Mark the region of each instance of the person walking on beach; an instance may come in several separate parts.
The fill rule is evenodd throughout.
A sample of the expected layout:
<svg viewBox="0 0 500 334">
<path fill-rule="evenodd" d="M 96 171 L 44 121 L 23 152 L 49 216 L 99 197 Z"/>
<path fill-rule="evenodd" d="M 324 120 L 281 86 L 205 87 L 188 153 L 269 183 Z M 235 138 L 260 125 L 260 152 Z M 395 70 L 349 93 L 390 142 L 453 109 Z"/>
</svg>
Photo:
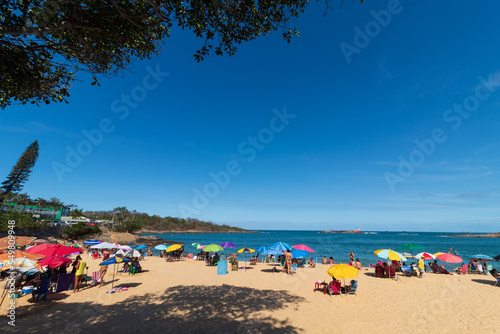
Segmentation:
<svg viewBox="0 0 500 334">
<path fill-rule="evenodd" d="M 425 270 L 424 256 L 422 256 L 418 261 L 418 266 L 417 264 L 419 271 L 419 276 L 421 279 Z"/>
<path fill-rule="evenodd" d="M 74 284 L 74 293 L 79 291 L 81 284 L 81 282 L 85 268 L 86 264 L 86 262 L 82 260 L 80 255 L 78 255 L 76 259 L 76 263 L 75 268 L 76 268 Z"/>
<path fill-rule="evenodd" d="M 292 253 L 288 250 L 287 250 L 285 258 L 287 274 L 291 274 L 292 270 L 292 261 L 293 257 Z"/>
<path fill-rule="evenodd" d="M 104 265 L 106 266 L 101 266 L 100 271 L 100 281 L 99 288 L 103 285 L 104 279 L 104 277 L 107 271 L 108 267 L 108 265 Z"/>
</svg>

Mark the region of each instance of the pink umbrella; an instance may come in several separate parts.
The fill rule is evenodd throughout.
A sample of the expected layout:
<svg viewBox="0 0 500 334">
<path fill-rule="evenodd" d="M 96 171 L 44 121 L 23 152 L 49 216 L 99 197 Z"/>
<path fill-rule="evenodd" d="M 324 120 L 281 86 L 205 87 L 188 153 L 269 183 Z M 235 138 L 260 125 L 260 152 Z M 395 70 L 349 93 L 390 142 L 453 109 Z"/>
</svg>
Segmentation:
<svg viewBox="0 0 500 334">
<path fill-rule="evenodd" d="M 43 266 L 49 266 L 52 268 L 58 267 L 72 262 L 72 260 L 68 258 L 60 256 L 50 256 L 38 261 L 38 265 Z"/>
<path fill-rule="evenodd" d="M 453 263 L 459 263 L 463 261 L 464 260 L 460 257 L 456 255 L 449 253 L 444 253 L 437 256 L 438 259 L 444 262 Z"/>
<path fill-rule="evenodd" d="M 302 250 L 309 252 L 314 252 L 314 250 L 307 246 L 302 244 L 298 245 L 293 245 L 292 248 Z"/>
</svg>

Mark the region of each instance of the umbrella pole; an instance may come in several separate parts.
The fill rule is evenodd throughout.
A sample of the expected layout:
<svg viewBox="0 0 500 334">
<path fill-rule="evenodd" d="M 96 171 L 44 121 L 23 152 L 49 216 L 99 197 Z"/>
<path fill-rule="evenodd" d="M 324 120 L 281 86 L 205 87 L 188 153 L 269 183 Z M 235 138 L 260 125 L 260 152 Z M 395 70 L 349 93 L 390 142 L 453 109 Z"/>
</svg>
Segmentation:
<svg viewBox="0 0 500 334">
<path fill-rule="evenodd" d="M 112 288 L 113 289 L 114 284 L 115 272 L 116 268 L 116 264 L 115 262 L 113 273 Z"/>
</svg>

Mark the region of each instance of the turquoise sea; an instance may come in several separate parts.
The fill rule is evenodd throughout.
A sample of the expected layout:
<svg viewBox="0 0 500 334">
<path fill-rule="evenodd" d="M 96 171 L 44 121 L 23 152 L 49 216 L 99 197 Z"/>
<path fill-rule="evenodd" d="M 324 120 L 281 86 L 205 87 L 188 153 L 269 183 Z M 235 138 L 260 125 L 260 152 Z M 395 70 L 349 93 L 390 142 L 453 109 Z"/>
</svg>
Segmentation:
<svg viewBox="0 0 500 334">
<path fill-rule="evenodd" d="M 316 231 L 276 231 L 260 231 L 261 233 L 178 233 L 154 234 L 161 238 L 185 243 L 185 250 L 196 254 L 200 251 L 191 246 L 192 243 L 210 244 L 214 243 L 218 244 L 228 241 L 236 244 L 239 248 L 226 250 L 232 252 L 245 247 L 255 249 L 261 246 L 266 246 L 279 241 L 285 242 L 291 245 L 304 244 L 316 251 L 310 255 L 320 258 L 324 256 L 333 257 L 335 263 L 346 263 L 349 259 L 348 253 L 353 252 L 360 260 L 363 266 L 367 266 L 371 263 L 376 263 L 379 258 L 372 253 L 376 250 L 386 248 L 397 250 L 403 244 L 409 242 L 424 247 L 423 251 L 431 253 L 442 252 L 448 252 L 451 246 L 466 263 L 469 257 L 476 254 L 484 254 L 493 257 L 500 254 L 500 238 L 485 238 L 451 237 L 449 235 L 458 233 L 415 232 L 365 232 L 361 234 L 327 234 Z M 500 270 L 500 262 L 491 262 L 496 269 Z"/>
</svg>

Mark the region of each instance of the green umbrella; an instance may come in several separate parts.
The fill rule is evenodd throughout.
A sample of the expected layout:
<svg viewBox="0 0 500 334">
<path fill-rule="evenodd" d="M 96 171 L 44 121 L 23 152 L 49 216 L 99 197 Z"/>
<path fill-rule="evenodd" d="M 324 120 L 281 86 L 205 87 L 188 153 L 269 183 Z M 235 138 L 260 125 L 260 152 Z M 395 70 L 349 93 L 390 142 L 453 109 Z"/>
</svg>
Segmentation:
<svg viewBox="0 0 500 334">
<path fill-rule="evenodd" d="M 222 251 L 225 249 L 219 245 L 215 244 L 212 244 L 205 246 L 203 249 L 204 252 L 217 252 Z"/>
<path fill-rule="evenodd" d="M 399 250 L 403 250 L 410 251 L 410 252 L 413 258 L 413 250 L 421 250 L 425 248 L 409 242 L 402 245 L 402 246 L 397 249 Z"/>
</svg>

